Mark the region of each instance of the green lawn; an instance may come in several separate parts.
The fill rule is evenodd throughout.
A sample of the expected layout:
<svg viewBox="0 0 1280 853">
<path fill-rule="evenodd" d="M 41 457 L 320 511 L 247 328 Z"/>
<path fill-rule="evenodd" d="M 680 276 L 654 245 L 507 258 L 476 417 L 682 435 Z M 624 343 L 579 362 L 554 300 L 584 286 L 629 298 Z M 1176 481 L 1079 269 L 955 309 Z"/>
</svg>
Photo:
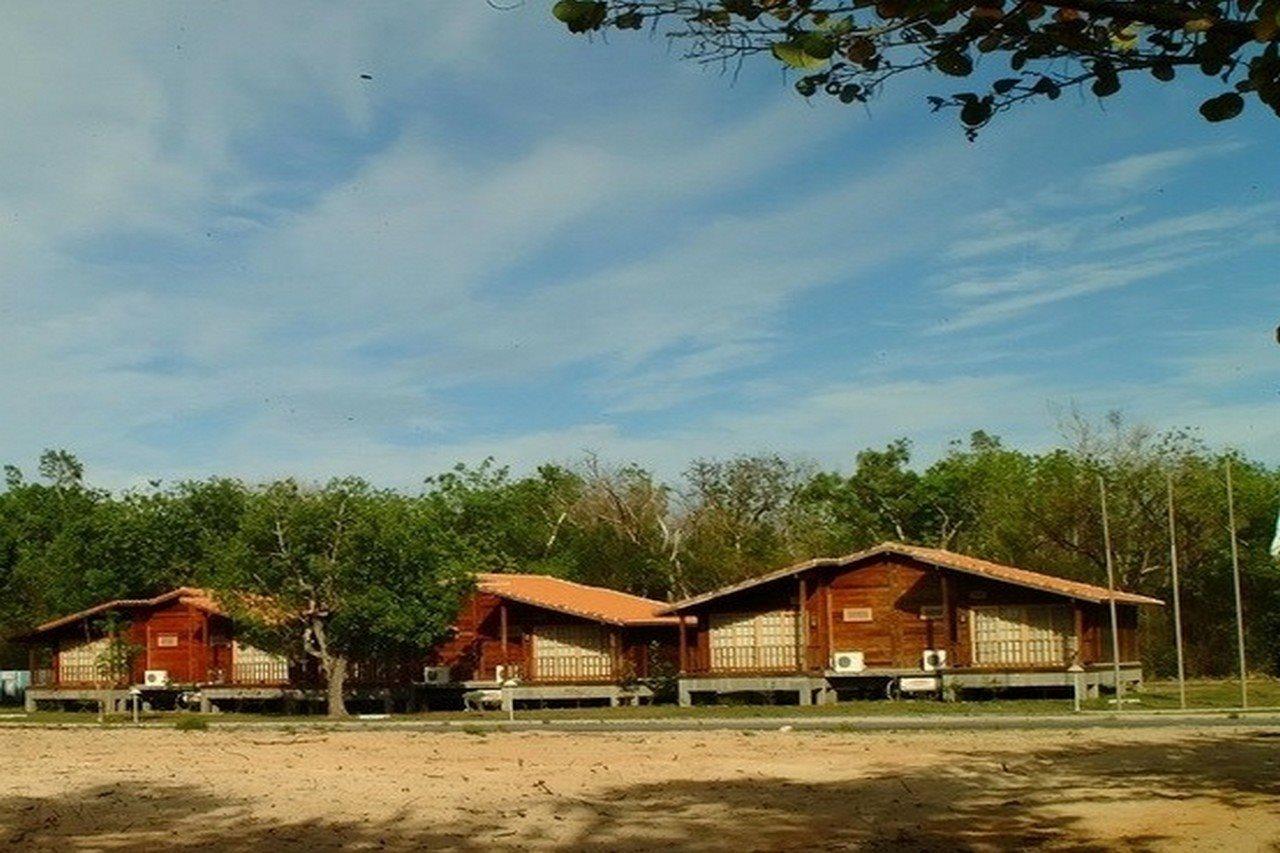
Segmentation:
<svg viewBox="0 0 1280 853">
<path fill-rule="evenodd" d="M 601 707 L 522 709 L 516 712 L 517 720 L 681 718 L 758 718 L 804 716 L 875 717 L 913 715 L 1043 715 L 1072 713 L 1071 698 L 1037 699 L 998 698 L 951 702 L 923 698 L 919 699 L 849 701 L 827 706 L 766 705 L 732 702 L 687 708 L 670 705 L 613 708 Z M 1239 681 L 1197 680 L 1187 682 L 1188 709 L 1239 708 Z M 1123 708 L 1141 711 L 1176 710 L 1180 707 L 1176 681 L 1148 681 L 1143 690 L 1128 694 Z M 61 712 L 43 711 L 28 715 L 15 708 L 0 708 L 0 723 L 80 724 L 96 722 L 94 712 Z M 408 722 L 503 720 L 507 715 L 499 711 L 476 712 L 435 711 L 416 714 L 393 714 L 392 720 Z M 1280 679 L 1256 678 L 1249 682 L 1249 707 L 1280 707 Z M 302 716 L 226 713 L 207 717 L 211 724 L 253 721 L 316 723 L 325 720 L 321 715 Z M 145 713 L 141 719 L 147 723 L 172 725 L 185 715 L 170 713 Z M 1115 705 L 1110 696 L 1085 703 L 1084 711 L 1114 710 Z M 131 723 L 130 715 L 107 715 L 107 725 Z"/>
</svg>

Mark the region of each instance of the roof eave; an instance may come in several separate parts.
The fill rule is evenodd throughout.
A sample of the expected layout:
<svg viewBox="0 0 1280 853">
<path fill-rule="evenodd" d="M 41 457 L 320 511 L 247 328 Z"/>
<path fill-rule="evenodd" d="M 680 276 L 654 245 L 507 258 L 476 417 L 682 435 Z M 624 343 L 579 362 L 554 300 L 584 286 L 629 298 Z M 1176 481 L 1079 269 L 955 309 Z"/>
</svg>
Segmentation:
<svg viewBox="0 0 1280 853">
<path fill-rule="evenodd" d="M 538 600 L 528 597 L 517 595 L 505 590 L 499 590 L 490 589 L 484 591 L 502 598 L 523 604 L 588 620 L 619 627 L 623 627 L 630 623 L 622 621 L 596 613 L 575 609 Z"/>
<path fill-rule="evenodd" d="M 866 559 L 891 554 L 921 561 L 937 567 L 1060 596 L 1100 604 L 1109 603 L 1111 596 L 1091 596 L 1077 592 L 1068 592 L 997 576 L 951 564 L 945 564 L 929 559 L 907 547 L 895 547 L 895 543 L 883 543 L 871 548 L 839 557 L 827 558 L 816 558 L 762 575 L 758 577 L 671 604 L 661 609 L 660 613 L 675 614 L 714 600 L 818 568 L 847 565 Z M 1145 604 L 1165 606 L 1161 600 L 1131 593 L 1122 593 L 1114 597 L 1117 603 L 1137 605 Z"/>
</svg>

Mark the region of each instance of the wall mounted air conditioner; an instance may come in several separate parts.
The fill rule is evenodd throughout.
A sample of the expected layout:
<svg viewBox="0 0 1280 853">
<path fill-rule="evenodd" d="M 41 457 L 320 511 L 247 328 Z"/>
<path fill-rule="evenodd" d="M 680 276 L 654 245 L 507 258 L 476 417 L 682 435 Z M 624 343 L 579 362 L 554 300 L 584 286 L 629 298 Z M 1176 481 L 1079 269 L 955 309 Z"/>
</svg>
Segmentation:
<svg viewBox="0 0 1280 853">
<path fill-rule="evenodd" d="M 423 672 L 423 679 L 426 684 L 445 684 L 452 681 L 451 667 L 442 666 L 425 666 Z"/>
<path fill-rule="evenodd" d="M 865 662 L 864 653 L 860 651 L 837 651 L 832 654 L 831 666 L 833 671 L 838 674 L 854 674 L 863 672 L 865 668 Z"/>
<path fill-rule="evenodd" d="M 947 654 L 946 650 L 934 649 L 924 650 L 922 657 L 922 669 L 929 672 L 945 669 L 947 665 Z"/>
<path fill-rule="evenodd" d="M 167 670 L 146 670 L 144 673 L 144 685 L 147 687 L 164 687 L 169 685 L 169 675 Z"/>
</svg>

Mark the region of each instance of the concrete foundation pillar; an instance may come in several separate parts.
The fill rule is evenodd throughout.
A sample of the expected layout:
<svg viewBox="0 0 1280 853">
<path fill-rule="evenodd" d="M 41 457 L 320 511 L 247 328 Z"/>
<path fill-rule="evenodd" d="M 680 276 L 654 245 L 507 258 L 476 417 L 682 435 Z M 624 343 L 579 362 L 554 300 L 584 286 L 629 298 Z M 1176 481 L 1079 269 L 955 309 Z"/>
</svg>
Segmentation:
<svg viewBox="0 0 1280 853">
<path fill-rule="evenodd" d="M 501 690 L 501 709 L 503 712 L 510 713 L 514 711 L 514 697 L 513 693 L 509 688 L 503 687 Z"/>
<path fill-rule="evenodd" d="M 799 690 L 798 693 L 799 705 L 804 706 L 808 706 L 812 704 L 812 688 L 807 686 Z"/>
<path fill-rule="evenodd" d="M 199 712 L 207 714 L 213 712 L 214 707 L 212 702 L 208 697 L 201 695 L 199 699 Z"/>
<path fill-rule="evenodd" d="M 678 697 L 678 705 L 681 707 L 688 707 L 692 706 L 692 692 L 690 688 L 690 684 L 684 679 L 679 679 L 677 689 Z"/>
<path fill-rule="evenodd" d="M 24 711 L 27 713 L 33 713 L 37 711 L 37 702 L 33 695 L 28 690 L 24 695 Z"/>
</svg>

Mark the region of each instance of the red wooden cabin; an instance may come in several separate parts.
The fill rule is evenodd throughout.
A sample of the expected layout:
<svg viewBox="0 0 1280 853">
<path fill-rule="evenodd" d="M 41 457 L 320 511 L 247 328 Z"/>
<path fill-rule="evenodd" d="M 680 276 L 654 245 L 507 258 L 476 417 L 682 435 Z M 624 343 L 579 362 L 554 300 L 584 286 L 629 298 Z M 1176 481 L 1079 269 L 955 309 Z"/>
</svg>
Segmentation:
<svg viewBox="0 0 1280 853">
<path fill-rule="evenodd" d="M 290 667 L 286 660 L 235 640 L 232 622 L 206 590 L 182 587 L 152 598 L 114 600 L 44 623 L 18 639 L 28 646 L 33 687 L 44 689 L 109 688 L 147 684 L 146 673 L 164 673 L 163 678 L 152 681 L 180 685 L 223 684 L 278 685 L 290 682 Z"/>
<path fill-rule="evenodd" d="M 943 550 L 889 543 L 844 557 L 814 559 L 674 604 L 663 612 L 693 617 L 697 627 L 681 633 L 681 673 L 692 678 L 757 674 L 803 674 L 825 678 L 944 670 L 949 673 L 1064 672 L 1070 667 L 1098 668 L 1112 661 L 1109 607 L 1111 593 L 1105 588 L 994 563 Z M 1155 598 L 1116 591 L 1120 661 L 1128 668 L 1138 667 L 1137 606 L 1162 603 Z M 995 682 L 977 677 L 957 683 L 978 685 Z"/>
<path fill-rule="evenodd" d="M 677 617 L 661 614 L 664 603 L 608 589 L 580 584 L 549 576 L 529 574 L 480 574 L 476 591 L 463 606 L 455 623 L 453 636 L 430 651 L 429 664 L 448 670 L 448 683 L 494 682 L 513 677 L 526 684 L 615 683 L 650 677 L 664 667 L 674 674 Z"/>
</svg>

